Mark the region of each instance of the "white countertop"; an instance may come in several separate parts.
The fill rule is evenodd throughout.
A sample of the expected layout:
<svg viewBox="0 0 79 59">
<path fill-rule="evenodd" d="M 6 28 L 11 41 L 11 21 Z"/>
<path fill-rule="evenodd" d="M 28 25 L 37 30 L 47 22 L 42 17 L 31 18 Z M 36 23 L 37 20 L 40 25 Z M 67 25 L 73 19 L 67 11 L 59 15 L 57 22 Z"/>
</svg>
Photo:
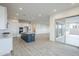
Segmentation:
<svg viewBox="0 0 79 59">
<path fill-rule="evenodd" d="M 34 34 L 34 32 L 24 32 L 24 34 Z"/>
<path fill-rule="evenodd" d="M 10 34 L 6 36 L 2 35 L 0 35 L 0 39 L 12 38 L 12 35 Z"/>
</svg>

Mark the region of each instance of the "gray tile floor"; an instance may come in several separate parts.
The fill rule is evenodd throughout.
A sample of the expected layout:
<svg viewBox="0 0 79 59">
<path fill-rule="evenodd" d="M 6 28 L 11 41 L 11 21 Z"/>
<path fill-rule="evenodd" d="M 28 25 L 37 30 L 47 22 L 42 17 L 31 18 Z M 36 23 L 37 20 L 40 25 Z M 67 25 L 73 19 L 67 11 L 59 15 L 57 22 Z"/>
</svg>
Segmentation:
<svg viewBox="0 0 79 59">
<path fill-rule="evenodd" d="M 21 39 L 19 38 L 14 39 L 13 46 L 13 51 L 12 56 L 79 56 L 79 48 L 74 47 L 62 44 L 50 41 L 49 39 L 48 41 L 48 36 L 39 35 L 39 37 L 38 35 L 35 42 L 27 43 Z"/>
</svg>

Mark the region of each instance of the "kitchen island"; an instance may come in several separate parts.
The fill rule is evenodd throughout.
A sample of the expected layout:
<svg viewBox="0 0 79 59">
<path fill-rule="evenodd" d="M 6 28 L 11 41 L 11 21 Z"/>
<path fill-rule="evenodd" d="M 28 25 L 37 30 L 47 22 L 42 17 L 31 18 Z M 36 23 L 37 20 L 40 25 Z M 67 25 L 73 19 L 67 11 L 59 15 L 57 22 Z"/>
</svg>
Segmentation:
<svg viewBox="0 0 79 59">
<path fill-rule="evenodd" d="M 35 33 L 22 33 L 21 36 L 22 39 L 27 42 L 31 42 L 35 41 Z"/>
</svg>

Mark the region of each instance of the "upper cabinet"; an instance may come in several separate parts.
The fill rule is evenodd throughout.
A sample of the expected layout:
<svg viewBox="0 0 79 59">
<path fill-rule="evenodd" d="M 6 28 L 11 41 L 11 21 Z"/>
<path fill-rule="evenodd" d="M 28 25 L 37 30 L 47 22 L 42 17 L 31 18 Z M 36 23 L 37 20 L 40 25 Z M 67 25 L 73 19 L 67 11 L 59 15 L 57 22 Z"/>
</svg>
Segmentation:
<svg viewBox="0 0 79 59">
<path fill-rule="evenodd" d="M 0 29 L 6 29 L 7 27 L 7 8 L 2 6 L 0 6 Z"/>
</svg>

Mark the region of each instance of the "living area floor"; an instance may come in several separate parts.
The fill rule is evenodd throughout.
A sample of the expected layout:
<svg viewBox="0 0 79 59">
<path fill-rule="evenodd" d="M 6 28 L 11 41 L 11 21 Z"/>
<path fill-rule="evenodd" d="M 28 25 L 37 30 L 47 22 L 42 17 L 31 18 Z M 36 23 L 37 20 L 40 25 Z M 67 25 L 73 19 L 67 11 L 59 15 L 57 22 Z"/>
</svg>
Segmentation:
<svg viewBox="0 0 79 59">
<path fill-rule="evenodd" d="M 79 48 L 74 47 L 63 44 L 50 41 L 48 37 L 49 36 L 43 35 L 35 35 L 37 36 L 35 42 L 32 42 L 28 43 L 23 40 L 20 38 L 15 38 L 13 41 L 13 50 L 12 55 L 15 56 L 79 56 Z"/>
</svg>

